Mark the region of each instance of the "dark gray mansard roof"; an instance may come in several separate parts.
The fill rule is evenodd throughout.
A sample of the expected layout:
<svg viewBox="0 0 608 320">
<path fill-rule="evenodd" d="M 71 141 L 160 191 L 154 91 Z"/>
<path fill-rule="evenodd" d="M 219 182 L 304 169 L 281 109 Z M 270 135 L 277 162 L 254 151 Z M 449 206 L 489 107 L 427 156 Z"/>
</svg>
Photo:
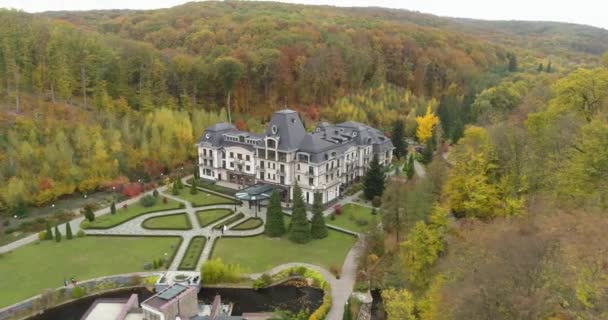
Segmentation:
<svg viewBox="0 0 608 320">
<path fill-rule="evenodd" d="M 307 133 L 296 111 L 286 109 L 274 112 L 264 134 L 255 134 L 237 130 L 231 123 L 219 123 L 207 128 L 198 143 L 208 143 L 214 147 L 239 145 L 253 151 L 254 146 L 263 147 L 263 140 L 254 145 L 250 144 L 225 140 L 224 135 L 228 135 L 237 137 L 242 136 L 246 139 L 258 139 L 262 140 L 266 137 L 279 137 L 278 149 L 285 151 L 296 151 L 310 153 L 312 162 L 321 162 L 325 160 L 325 154 L 335 152 L 339 155 L 345 152 L 349 147 L 356 146 L 372 145 L 372 151 L 376 153 L 385 152 L 394 148 L 392 142 L 380 131 L 358 122 L 350 121 L 334 125 L 323 122 L 316 127 L 313 133 Z"/>
</svg>

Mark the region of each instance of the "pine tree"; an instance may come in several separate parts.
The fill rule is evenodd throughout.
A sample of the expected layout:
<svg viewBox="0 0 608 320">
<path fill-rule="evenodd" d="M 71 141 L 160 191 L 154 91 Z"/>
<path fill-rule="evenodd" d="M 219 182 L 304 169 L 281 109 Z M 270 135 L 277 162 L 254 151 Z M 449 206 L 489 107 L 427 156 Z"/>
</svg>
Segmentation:
<svg viewBox="0 0 608 320">
<path fill-rule="evenodd" d="M 193 180 L 198 180 L 200 177 L 200 173 L 198 165 L 194 167 L 193 174 Z"/>
<path fill-rule="evenodd" d="M 16 205 L 14 209 L 14 215 L 18 217 L 19 218 L 23 217 L 27 215 L 27 208 L 25 204 L 21 199 Z"/>
<path fill-rule="evenodd" d="M 182 182 L 181 178 L 178 178 L 176 182 L 177 184 L 178 189 L 180 189 L 180 190 L 184 188 L 184 186 Z"/>
<path fill-rule="evenodd" d="M 433 140 L 434 139 L 429 139 L 426 144 L 424 149 L 422 153 L 422 161 L 424 164 L 428 164 L 432 161 L 433 155 L 433 144 L 431 140 Z"/>
<path fill-rule="evenodd" d="M 54 230 L 55 232 L 55 240 L 56 242 L 60 242 L 62 237 L 62 236 L 59 230 L 57 225 L 56 225 Z"/>
<path fill-rule="evenodd" d="M 315 193 L 314 196 L 313 210 L 312 208 L 313 215 L 311 223 L 311 237 L 314 239 L 321 239 L 327 237 L 328 233 L 323 214 L 323 210 L 322 195 L 321 193 Z"/>
<path fill-rule="evenodd" d="M 547 73 L 551 73 L 552 71 L 552 65 L 551 61 L 549 61 L 547 67 L 546 66 L 546 71 Z"/>
<path fill-rule="evenodd" d="M 92 209 L 93 208 L 89 206 L 85 206 L 85 210 L 84 215 L 86 219 L 90 222 L 93 222 L 95 219 L 95 215 Z"/>
<path fill-rule="evenodd" d="M 302 244 L 309 242 L 311 239 L 309 222 L 308 222 L 306 210 L 300 187 L 296 184 L 294 188 L 293 195 L 294 199 L 293 203 L 291 224 L 289 238 L 293 242 Z"/>
<path fill-rule="evenodd" d="M 70 223 L 68 222 L 67 221 L 65 225 L 66 231 L 66 238 L 67 240 L 71 240 L 73 237 Z"/>
<path fill-rule="evenodd" d="M 179 195 L 179 188 L 178 183 L 177 181 L 173 183 L 172 188 L 172 194 L 175 195 Z"/>
<path fill-rule="evenodd" d="M 384 190 L 385 184 L 385 173 L 382 167 L 379 162 L 378 157 L 375 153 L 370 164 L 370 167 L 367 173 L 364 184 L 364 191 L 365 197 L 369 200 L 373 199 L 376 196 L 381 196 Z"/>
<path fill-rule="evenodd" d="M 400 159 L 405 156 L 406 152 L 406 147 L 404 137 L 404 124 L 403 120 L 399 119 L 394 122 L 391 138 L 391 140 L 395 148 L 394 153 L 397 158 Z"/>
<path fill-rule="evenodd" d="M 284 222 L 280 199 L 279 192 L 273 191 L 267 211 L 265 230 L 266 235 L 270 237 L 279 237 L 285 234 L 286 230 Z"/>
<path fill-rule="evenodd" d="M 46 229 L 45 240 L 53 240 L 53 233 L 49 222 L 47 220 L 46 225 Z"/>
<path fill-rule="evenodd" d="M 197 180 L 195 179 L 193 179 L 190 190 L 190 194 L 194 195 L 198 193 L 197 182 Z"/>
<path fill-rule="evenodd" d="M 543 63 L 540 63 L 537 70 L 540 74 L 541 71 L 542 73 L 544 68 Z"/>
<path fill-rule="evenodd" d="M 111 203 L 110 210 L 111 214 L 116 214 L 116 205 L 114 201 Z"/>
<path fill-rule="evenodd" d="M 348 303 L 346 303 L 344 307 L 343 320 L 352 320 L 352 316 L 350 307 Z"/>
<path fill-rule="evenodd" d="M 413 155 L 410 155 L 407 166 L 407 178 L 410 179 L 414 176 L 415 171 L 414 164 L 414 159 Z"/>
<path fill-rule="evenodd" d="M 513 53 L 509 53 L 507 54 L 508 64 L 508 71 L 511 72 L 516 72 L 518 69 L 518 64 L 516 55 Z"/>
</svg>

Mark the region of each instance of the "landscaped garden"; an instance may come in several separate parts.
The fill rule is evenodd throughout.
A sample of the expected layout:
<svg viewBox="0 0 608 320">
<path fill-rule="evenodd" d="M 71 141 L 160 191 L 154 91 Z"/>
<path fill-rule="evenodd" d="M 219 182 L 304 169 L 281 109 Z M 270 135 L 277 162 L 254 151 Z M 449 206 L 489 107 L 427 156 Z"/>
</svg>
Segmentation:
<svg viewBox="0 0 608 320">
<path fill-rule="evenodd" d="M 116 213 L 114 214 L 109 213 L 96 217 L 93 222 L 86 220 L 81 223 L 81 228 L 86 229 L 90 228 L 93 229 L 97 228 L 104 229 L 116 226 L 124 222 L 144 214 L 152 212 L 163 211 L 180 208 L 180 203 L 174 200 L 168 199 L 166 201 L 158 199 L 152 206 L 145 206 L 140 202 L 129 205 L 125 208 L 116 208 Z"/>
<path fill-rule="evenodd" d="M 158 229 L 181 230 L 188 230 L 192 229 L 191 223 L 188 217 L 185 213 L 178 213 L 176 214 L 167 215 L 156 217 L 154 217 L 144 220 L 142 224 L 144 228 L 149 229 Z"/>
<path fill-rule="evenodd" d="M 0 272 L 3 288 L 0 292 L 0 307 L 9 305 L 40 293 L 45 289 L 63 286 L 64 279 L 84 280 L 106 275 L 130 273 L 144 270 L 144 264 L 165 257 L 171 259 L 180 242 L 180 238 L 174 237 L 86 237 L 67 240 L 58 243 L 54 241 L 43 241 L 21 247 L 10 252 L 0 255 Z"/>
<path fill-rule="evenodd" d="M 213 229 L 219 230 L 220 229 L 224 226 L 228 226 L 244 218 L 246 216 L 242 213 L 240 212 L 238 213 L 223 221 L 222 221 L 214 226 Z"/>
<path fill-rule="evenodd" d="M 233 214 L 233 211 L 226 209 L 214 209 L 210 210 L 205 210 L 196 212 L 200 227 L 205 227 L 224 218 L 229 216 Z"/>
<path fill-rule="evenodd" d="M 297 262 L 308 263 L 322 266 L 328 269 L 333 268 L 340 270 L 347 253 L 356 241 L 355 237 L 337 231 L 329 230 L 328 237 L 312 241 L 306 244 L 295 244 L 288 240 L 286 236 L 279 238 L 272 238 L 262 235 L 253 237 L 233 238 L 226 237 L 218 240 L 212 253 L 213 258 L 219 258 L 226 263 L 239 265 L 244 268 L 246 272 L 264 272 L 278 265 L 291 262 Z"/>
<path fill-rule="evenodd" d="M 348 203 L 341 207 L 341 213 L 338 215 L 334 215 L 334 220 L 329 219 L 331 218 L 326 218 L 326 223 L 334 226 L 360 233 L 366 231 L 370 228 L 370 224 L 373 217 L 371 208 L 351 203 Z M 376 216 L 378 220 L 380 216 Z"/>
<path fill-rule="evenodd" d="M 196 194 L 191 194 L 190 188 L 184 188 L 179 191 L 179 195 L 175 195 L 184 200 L 191 202 L 193 207 L 197 207 L 204 206 L 220 204 L 234 204 L 236 201 L 227 197 L 223 197 L 213 194 L 202 191 L 199 190 Z"/>
<path fill-rule="evenodd" d="M 204 247 L 206 242 L 206 237 L 194 237 L 191 241 L 183 258 L 178 268 L 180 270 L 193 270 L 195 269 Z"/>
<path fill-rule="evenodd" d="M 249 230 L 257 228 L 263 225 L 263 220 L 259 218 L 250 218 L 231 228 L 230 230 Z"/>
</svg>

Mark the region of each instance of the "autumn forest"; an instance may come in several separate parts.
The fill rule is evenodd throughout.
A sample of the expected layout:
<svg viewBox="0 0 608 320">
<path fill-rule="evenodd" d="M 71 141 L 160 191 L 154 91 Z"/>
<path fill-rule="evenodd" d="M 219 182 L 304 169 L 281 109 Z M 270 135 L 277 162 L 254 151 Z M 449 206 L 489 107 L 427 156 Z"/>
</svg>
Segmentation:
<svg viewBox="0 0 608 320">
<path fill-rule="evenodd" d="M 309 131 L 320 121 L 357 121 L 375 126 L 391 135 L 403 124 L 403 135 L 431 151 L 420 160 L 426 164 L 427 178 L 388 179 L 382 201 L 384 232 L 370 234 L 358 282 L 382 291 L 386 319 L 604 319 L 608 317 L 608 247 L 604 230 L 608 230 L 608 59 L 608 30 L 558 23 L 491 22 L 438 17 L 414 12 L 376 8 L 363 9 L 232 1 L 193 3 L 152 11 L 111 10 L 103 11 L 29 13 L 0 9 L 0 216 L 9 217 L 21 206 L 40 207 L 73 194 L 104 190 L 117 183 L 156 179 L 196 160 L 194 145 L 207 126 L 230 118 L 238 128 L 261 132 L 272 111 L 287 107 L 298 110 Z M 438 119 L 421 140 L 419 127 L 425 115 Z"/>
</svg>

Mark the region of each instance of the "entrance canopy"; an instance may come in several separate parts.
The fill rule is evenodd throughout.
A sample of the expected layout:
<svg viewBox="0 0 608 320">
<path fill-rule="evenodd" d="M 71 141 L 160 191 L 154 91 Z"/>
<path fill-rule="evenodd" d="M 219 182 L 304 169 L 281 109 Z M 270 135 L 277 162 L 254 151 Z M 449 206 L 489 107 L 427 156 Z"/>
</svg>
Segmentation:
<svg viewBox="0 0 608 320">
<path fill-rule="evenodd" d="M 258 183 L 258 184 L 253 185 L 244 189 L 240 190 L 235 195 L 239 200 L 252 201 L 270 199 L 273 190 L 282 191 L 283 189 L 277 186 L 268 184 L 262 184 Z"/>
</svg>

